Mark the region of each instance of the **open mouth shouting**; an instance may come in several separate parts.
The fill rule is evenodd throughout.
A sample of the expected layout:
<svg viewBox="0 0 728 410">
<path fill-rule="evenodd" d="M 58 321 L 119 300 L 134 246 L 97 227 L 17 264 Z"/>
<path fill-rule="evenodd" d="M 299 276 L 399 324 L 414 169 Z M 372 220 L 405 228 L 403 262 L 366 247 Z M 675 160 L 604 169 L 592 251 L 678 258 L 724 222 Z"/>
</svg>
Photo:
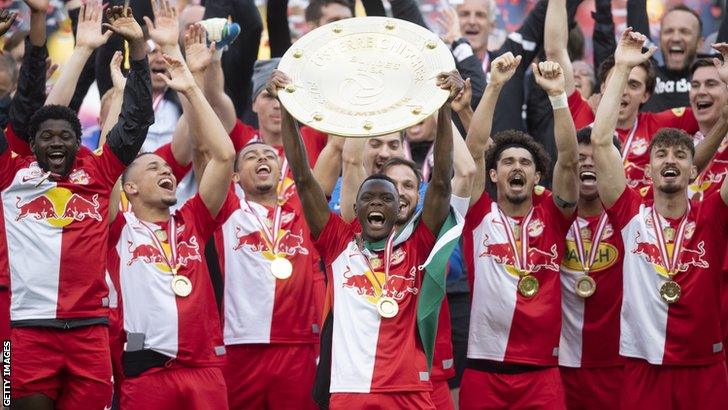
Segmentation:
<svg viewBox="0 0 728 410">
<path fill-rule="evenodd" d="M 586 171 L 582 171 L 579 175 L 580 180 L 583 185 L 592 186 L 596 184 L 596 173 L 592 171 L 588 170 L 584 170 Z"/>
<path fill-rule="evenodd" d="M 660 175 L 665 179 L 669 180 L 673 180 L 680 176 L 681 174 L 680 170 L 676 167 L 672 166 L 665 166 L 661 171 Z"/>
<path fill-rule="evenodd" d="M 169 193 L 174 193 L 175 185 L 175 184 L 172 178 L 168 177 L 163 177 L 158 180 L 157 185 L 165 190 L 171 192 Z"/>
<path fill-rule="evenodd" d="M 66 159 L 66 155 L 65 151 L 57 150 L 53 150 L 48 152 L 47 156 L 50 167 L 54 170 L 59 170 L 63 168 Z"/>
<path fill-rule="evenodd" d="M 267 177 L 271 175 L 271 167 L 267 164 L 260 164 L 256 169 L 255 171 L 256 175 L 263 177 Z"/>
<path fill-rule="evenodd" d="M 376 229 L 380 229 L 384 228 L 386 219 L 383 213 L 378 211 L 371 211 L 367 216 L 367 221 L 372 228 Z"/>
<path fill-rule="evenodd" d="M 524 175 L 520 173 L 515 173 L 509 178 L 508 183 L 508 184 L 511 189 L 520 190 L 524 188 L 526 184 L 526 179 Z"/>
<path fill-rule="evenodd" d="M 696 108 L 697 112 L 702 114 L 703 113 L 707 112 L 713 105 L 713 101 L 705 99 L 705 100 L 696 101 Z"/>
</svg>

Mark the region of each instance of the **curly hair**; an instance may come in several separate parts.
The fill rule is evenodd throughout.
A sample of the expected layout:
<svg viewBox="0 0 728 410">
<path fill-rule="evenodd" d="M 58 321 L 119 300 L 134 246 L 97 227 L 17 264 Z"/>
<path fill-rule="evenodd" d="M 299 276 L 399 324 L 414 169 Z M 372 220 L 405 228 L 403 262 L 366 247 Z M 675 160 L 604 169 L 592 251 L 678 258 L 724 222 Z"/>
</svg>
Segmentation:
<svg viewBox="0 0 728 410">
<path fill-rule="evenodd" d="M 655 89 L 656 83 L 657 73 L 655 65 L 651 59 L 649 59 L 636 66 L 641 68 L 646 71 L 647 76 L 645 82 L 646 90 L 649 94 L 653 94 Z M 615 61 L 614 56 L 610 56 L 604 60 L 599 67 L 598 73 L 599 84 L 606 84 L 608 75 L 615 65 Z"/>
<path fill-rule="evenodd" d="M 649 152 L 651 156 L 654 147 L 663 147 L 667 148 L 674 147 L 681 147 L 686 148 L 690 153 L 693 158 L 695 155 L 695 148 L 692 137 L 683 130 L 674 128 L 662 128 L 654 134 L 649 146 Z"/>
<path fill-rule="evenodd" d="M 492 138 L 493 142 L 491 146 L 485 154 L 485 161 L 486 171 L 496 169 L 497 163 L 500 159 L 501 153 L 508 148 L 523 148 L 530 152 L 533 158 L 536 169 L 541 175 L 545 179 L 550 168 L 551 158 L 540 143 L 536 141 L 529 135 L 521 131 L 513 130 L 506 130 L 498 133 Z"/>
<path fill-rule="evenodd" d="M 42 107 L 31 116 L 28 129 L 28 134 L 31 140 L 34 139 L 39 129 L 40 124 L 47 120 L 62 120 L 68 122 L 74 132 L 77 139 L 81 138 L 82 131 L 80 122 L 75 111 L 65 106 L 59 105 L 47 105 Z"/>
</svg>

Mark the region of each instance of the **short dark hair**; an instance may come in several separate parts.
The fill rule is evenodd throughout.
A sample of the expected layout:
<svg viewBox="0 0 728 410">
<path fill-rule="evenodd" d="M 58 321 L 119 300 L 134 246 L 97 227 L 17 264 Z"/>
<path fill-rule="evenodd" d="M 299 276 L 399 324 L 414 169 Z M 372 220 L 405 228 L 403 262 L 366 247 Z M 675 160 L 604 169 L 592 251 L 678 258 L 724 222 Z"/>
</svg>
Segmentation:
<svg viewBox="0 0 728 410">
<path fill-rule="evenodd" d="M 348 8 L 352 11 L 352 15 L 354 15 L 354 8 L 352 2 L 345 0 L 311 0 L 305 10 L 304 15 L 306 21 L 318 23 L 323 15 L 322 9 L 326 6 L 333 4 L 339 4 Z"/>
<path fill-rule="evenodd" d="M 646 72 L 647 76 L 646 83 L 646 89 L 648 93 L 653 94 L 656 84 L 656 70 L 651 58 L 638 65 L 638 67 L 642 67 Z M 614 55 L 610 56 L 602 62 L 599 68 L 598 74 L 599 84 L 606 84 L 607 78 L 609 73 L 615 64 Z"/>
<path fill-rule="evenodd" d="M 258 144 L 263 145 L 265 145 L 275 149 L 275 148 L 264 142 L 256 139 L 257 140 L 252 140 L 245 144 L 236 154 L 234 161 L 234 172 L 238 172 L 239 160 L 240 155 L 245 148 L 249 146 Z M 276 156 L 278 156 L 278 152 L 276 150 Z"/>
<path fill-rule="evenodd" d="M 416 177 L 418 186 L 423 182 L 423 176 L 417 164 L 410 160 L 402 157 L 391 157 L 382 165 L 379 172 L 386 175 L 386 170 L 392 167 L 400 165 L 406 166 L 410 168 L 414 173 Z"/>
<path fill-rule="evenodd" d="M 521 131 L 511 129 L 502 131 L 493 136 L 493 142 L 491 146 L 485 154 L 485 160 L 486 172 L 492 169 L 495 169 L 502 153 L 506 149 L 515 147 L 525 149 L 531 153 L 537 171 L 541 174 L 542 178 L 546 177 L 549 169 L 551 160 L 549 155 L 544 149 L 542 145 L 536 141 L 529 135 Z"/>
<path fill-rule="evenodd" d="M 154 154 L 153 152 L 143 152 L 138 154 L 134 160 L 125 168 L 121 176 L 122 192 L 123 190 L 123 186 L 128 180 L 130 171 L 134 166 L 135 162 L 141 157 Z"/>
<path fill-rule="evenodd" d="M 591 141 L 592 127 L 588 126 L 577 131 L 577 143 L 584 145 L 591 145 Z M 621 142 L 616 133 L 613 137 L 613 143 L 616 148 L 621 151 Z"/>
<path fill-rule="evenodd" d="M 705 67 L 715 67 L 712 58 L 696 58 L 690 66 L 689 71 L 691 79 L 697 69 Z M 717 56 L 722 62 L 722 55 L 718 54 Z"/>
<path fill-rule="evenodd" d="M 62 120 L 67 122 L 71 125 L 76 137 L 80 140 L 82 132 L 81 125 L 76 112 L 68 107 L 60 105 L 46 105 L 37 110 L 31 117 L 29 123 L 28 134 L 31 140 L 33 140 L 39 129 L 40 124 L 47 120 Z"/>
<path fill-rule="evenodd" d="M 699 25 L 699 29 L 698 36 L 702 38 L 703 24 L 701 17 L 695 10 L 684 4 L 678 4 L 663 14 L 662 18 L 660 22 L 670 13 L 676 11 L 683 11 L 692 14 L 698 21 Z"/>
<path fill-rule="evenodd" d="M 652 150 L 656 147 L 680 147 L 687 148 L 690 152 L 693 158 L 695 154 L 695 149 L 693 139 L 688 133 L 680 129 L 674 128 L 662 128 L 655 133 L 650 143 L 648 152 L 652 155 Z"/>
<path fill-rule="evenodd" d="M 362 187 L 369 181 L 372 180 L 378 180 L 385 181 L 391 184 L 395 188 L 395 192 L 398 192 L 396 188 L 396 182 L 392 179 L 386 175 L 382 173 L 374 173 L 366 178 L 360 185 L 357 192 L 356 199 L 358 200 Z"/>
</svg>

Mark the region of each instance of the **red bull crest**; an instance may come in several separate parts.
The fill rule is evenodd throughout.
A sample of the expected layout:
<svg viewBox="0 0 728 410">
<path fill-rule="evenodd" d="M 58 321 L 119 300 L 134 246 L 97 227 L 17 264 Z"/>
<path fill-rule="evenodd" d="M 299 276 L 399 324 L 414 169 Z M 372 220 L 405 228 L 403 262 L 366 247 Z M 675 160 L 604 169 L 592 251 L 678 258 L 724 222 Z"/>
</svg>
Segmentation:
<svg viewBox="0 0 728 410">
<path fill-rule="evenodd" d="M 135 247 L 132 241 L 127 241 L 128 245 L 128 251 L 130 256 L 127 262 L 127 267 L 138 261 L 147 264 L 155 264 L 160 270 L 169 271 L 169 267 L 167 266 L 165 257 L 157 247 L 153 244 L 141 244 Z M 196 237 L 191 236 L 189 242 L 181 241 L 177 243 L 177 255 L 179 266 L 188 266 L 191 261 L 201 261 L 201 256 L 199 252 L 199 246 Z M 169 245 L 165 241 L 161 243 L 169 258 Z"/>
<path fill-rule="evenodd" d="M 83 221 L 89 219 L 101 222 L 102 218 L 99 209 L 98 194 L 94 194 L 90 199 L 88 199 L 65 188 L 56 188 L 48 190 L 43 194 L 29 200 L 23 201 L 20 197 L 16 197 L 16 206 L 19 211 L 15 221 L 28 220 L 33 220 L 38 221 L 43 220 L 47 221 L 50 225 L 58 227 L 63 227 L 75 221 Z"/>
</svg>

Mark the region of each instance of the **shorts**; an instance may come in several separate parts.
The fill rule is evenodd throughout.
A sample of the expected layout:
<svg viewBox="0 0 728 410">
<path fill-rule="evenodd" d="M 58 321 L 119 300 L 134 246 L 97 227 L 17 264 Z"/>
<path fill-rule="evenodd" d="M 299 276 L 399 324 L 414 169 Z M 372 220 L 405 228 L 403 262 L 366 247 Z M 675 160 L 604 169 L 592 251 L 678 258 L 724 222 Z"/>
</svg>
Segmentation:
<svg viewBox="0 0 728 410">
<path fill-rule="evenodd" d="M 615 366 L 611 367 L 591 368 L 579 368 L 559 367 L 565 391 L 567 408 L 571 410 L 583 409 L 587 410 L 610 410 L 619 408 L 622 388 L 622 382 L 623 366 Z"/>
<path fill-rule="evenodd" d="M 536 370 L 515 374 L 492 373 L 468 368 L 464 371 L 459 398 L 459 410 L 508 409 L 523 409 L 527 408 L 550 409 L 565 409 L 564 391 L 558 368 L 551 367 L 540 370 Z"/>
<path fill-rule="evenodd" d="M 60 329 L 36 327 L 17 327 L 11 329 L 11 364 L 12 400 L 35 394 L 43 394 L 55 401 L 55 409 L 103 409 L 111 405 L 112 393 L 112 374 L 109 347 L 108 329 L 106 325 L 93 325 L 70 329 Z"/>
<path fill-rule="evenodd" d="M 329 405 L 330 410 L 344 409 L 349 410 L 353 409 L 360 410 L 409 410 L 413 409 L 424 410 L 436 410 L 430 396 L 430 392 L 413 392 L 411 393 L 332 393 Z"/>
<path fill-rule="evenodd" d="M 169 367 L 160 367 L 149 370 L 136 377 L 126 377 L 121 387 L 120 410 L 159 410 L 164 409 L 187 410 L 215 410 L 228 408 L 225 382 L 221 369 L 216 367 L 185 367 L 173 362 Z"/>
<path fill-rule="evenodd" d="M 433 390 L 430 394 L 434 407 L 438 410 L 454 410 L 454 405 L 451 394 L 449 386 L 447 380 L 441 380 L 439 381 L 432 381 Z"/>
<path fill-rule="evenodd" d="M 274 344 L 268 345 L 258 344 L 226 346 L 227 364 L 223 370 L 227 388 L 228 401 L 231 409 L 317 409 L 312 397 L 312 391 L 316 368 L 316 358 L 313 344 Z"/>
<path fill-rule="evenodd" d="M 622 409 L 636 409 L 645 410 L 658 409 L 662 410 L 671 408 L 678 409 L 699 409 L 704 410 L 725 409 L 728 402 L 728 372 L 724 361 L 715 364 L 702 366 L 679 366 L 653 365 L 643 360 L 635 359 L 628 359 L 624 367 L 622 390 Z"/>
</svg>

